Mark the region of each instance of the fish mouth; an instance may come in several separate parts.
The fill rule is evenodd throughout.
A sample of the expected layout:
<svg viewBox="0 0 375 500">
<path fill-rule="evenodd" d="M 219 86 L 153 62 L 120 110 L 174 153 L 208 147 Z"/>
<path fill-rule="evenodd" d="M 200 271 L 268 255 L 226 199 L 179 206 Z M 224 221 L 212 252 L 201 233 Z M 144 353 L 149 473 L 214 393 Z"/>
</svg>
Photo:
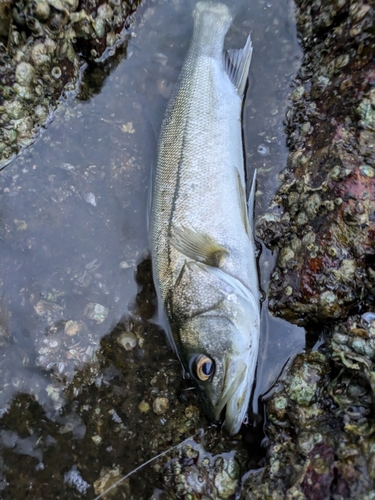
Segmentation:
<svg viewBox="0 0 375 500">
<path fill-rule="evenodd" d="M 226 371 L 224 383 L 224 389 L 221 397 L 214 409 L 215 419 L 219 420 L 224 410 L 225 412 L 225 419 L 224 426 L 227 432 L 231 435 L 237 434 L 240 429 L 248 408 L 252 384 L 249 378 L 249 367 L 243 359 L 232 357 L 226 360 Z"/>
</svg>

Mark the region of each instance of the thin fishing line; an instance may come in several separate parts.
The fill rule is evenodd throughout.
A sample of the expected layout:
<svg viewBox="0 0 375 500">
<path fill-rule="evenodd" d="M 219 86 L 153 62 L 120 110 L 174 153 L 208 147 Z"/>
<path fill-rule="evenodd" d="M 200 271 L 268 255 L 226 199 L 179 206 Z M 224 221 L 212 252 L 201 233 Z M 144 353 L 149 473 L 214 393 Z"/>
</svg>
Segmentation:
<svg viewBox="0 0 375 500">
<path fill-rule="evenodd" d="M 159 454 L 140 465 L 135 469 L 130 472 L 117 481 L 107 489 L 98 496 L 93 499 L 95 500 L 99 500 L 111 490 L 119 485 L 123 481 L 141 469 L 155 460 L 163 456 L 177 448 L 183 445 L 194 438 L 201 433 L 201 430 L 194 435 L 186 439 L 180 443 Z"/>
</svg>

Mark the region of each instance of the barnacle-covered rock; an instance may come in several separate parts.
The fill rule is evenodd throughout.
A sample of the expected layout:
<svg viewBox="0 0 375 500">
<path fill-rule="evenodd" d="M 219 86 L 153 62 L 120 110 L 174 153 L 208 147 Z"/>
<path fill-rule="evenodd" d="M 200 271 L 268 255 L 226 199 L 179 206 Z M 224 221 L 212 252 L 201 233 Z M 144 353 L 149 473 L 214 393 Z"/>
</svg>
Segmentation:
<svg viewBox="0 0 375 500">
<path fill-rule="evenodd" d="M 0 38 L 6 39 L 8 37 L 9 29 L 12 17 L 12 4 L 15 3 L 11 0 L 1 0 L 0 3 Z"/>
<path fill-rule="evenodd" d="M 332 368 L 329 363 L 330 355 L 324 348 L 321 352 L 312 352 L 300 355 L 295 360 L 282 385 L 266 402 L 266 406 L 269 422 L 267 429 L 268 438 L 267 451 L 267 464 L 264 468 L 251 474 L 244 484 L 241 498 L 249 500 L 269 498 L 276 499 L 292 498 L 322 500 L 329 498 L 340 498 L 344 499 L 361 498 L 370 499 L 375 486 L 374 464 L 375 434 L 375 422 L 372 411 L 373 389 L 359 367 L 352 363 L 347 364 L 343 363 L 343 369 Z M 337 329 L 347 333 L 348 328 L 353 330 L 353 324 L 342 324 Z M 338 333 L 334 333 L 330 341 L 334 343 Z M 350 334 L 345 335 L 350 344 Z"/>
<path fill-rule="evenodd" d="M 58 98 L 64 90 L 74 90 L 80 67 L 86 61 L 94 62 L 104 57 L 106 49 L 124 41 L 123 28 L 128 26 L 130 16 L 140 1 L 108 2 L 85 0 L 0 0 L 0 43 L 0 99 L 0 165 L 6 164 L 21 147 L 29 145 L 32 141 L 36 130 L 45 122 L 49 114 L 57 105 Z M 28 134 L 18 132 L 21 124 L 15 124 L 14 120 L 27 120 Z"/>
<path fill-rule="evenodd" d="M 169 461 L 165 467 L 164 478 L 165 492 L 162 497 L 166 500 L 177 498 L 215 498 L 219 500 L 231 498 L 235 493 L 239 478 L 240 472 L 240 466 L 233 453 L 213 456 L 209 453 L 205 452 L 203 448 L 192 441 L 191 444 L 187 444 L 180 449 L 176 457 Z"/>
<path fill-rule="evenodd" d="M 362 316 L 356 315 L 351 317 L 343 324 L 340 323 L 334 326 L 330 346 L 332 350 L 333 359 L 339 364 L 354 371 L 361 377 L 368 381 L 375 396 L 375 313 L 371 312 L 366 312 Z"/>
<path fill-rule="evenodd" d="M 266 401 L 267 427 L 267 456 L 265 468 L 249 475 L 243 488 L 242 499 L 280 499 L 372 498 L 375 486 L 374 462 L 375 438 L 375 422 L 373 408 L 375 393 L 375 317 L 373 304 L 375 295 L 374 247 L 375 229 L 374 149 L 375 139 L 375 68 L 374 64 L 375 42 L 373 27 L 375 12 L 373 4 L 361 2 L 298 0 L 296 13 L 298 26 L 305 53 L 287 115 L 287 130 L 290 152 L 287 169 L 282 176 L 283 183 L 275 199 L 274 209 L 259 222 L 258 232 L 267 244 L 280 249 L 277 265 L 272 276 L 270 288 L 270 306 L 275 313 L 291 321 L 311 327 L 321 335 L 318 349 L 297 356 L 286 375 Z"/>
<path fill-rule="evenodd" d="M 305 57 L 296 82 L 287 116 L 287 130 L 290 152 L 287 169 L 282 176 L 283 184 L 274 201 L 274 210 L 258 223 L 258 234 L 269 246 L 278 246 L 280 250 L 277 265 L 272 277 L 269 291 L 271 308 L 274 313 L 299 324 L 345 317 L 353 306 L 364 300 L 369 306 L 373 301 L 375 290 L 374 248 L 375 222 L 375 81 L 374 73 L 375 39 L 372 30 L 375 10 L 372 5 L 361 2 L 355 3 L 299 0 L 297 4 L 297 21 L 305 50 Z"/>
</svg>

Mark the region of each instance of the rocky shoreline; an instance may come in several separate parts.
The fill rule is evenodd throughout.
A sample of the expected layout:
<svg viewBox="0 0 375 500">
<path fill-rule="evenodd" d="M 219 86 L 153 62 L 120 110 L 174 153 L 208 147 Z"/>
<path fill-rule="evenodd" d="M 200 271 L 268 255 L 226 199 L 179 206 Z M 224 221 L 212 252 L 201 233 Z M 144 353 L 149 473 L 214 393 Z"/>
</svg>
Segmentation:
<svg viewBox="0 0 375 500">
<path fill-rule="evenodd" d="M 297 24 L 304 51 L 304 59 L 295 83 L 286 117 L 286 128 L 290 153 L 287 167 L 282 176 L 283 184 L 274 200 L 273 207 L 258 223 L 258 236 L 279 253 L 269 288 L 270 306 L 274 314 L 306 327 L 312 348 L 297 357 L 286 375 L 266 403 L 268 422 L 266 431 L 268 438 L 267 465 L 248 479 L 242 498 L 303 499 L 374 498 L 375 476 L 374 364 L 375 358 L 374 265 L 375 209 L 375 40 L 373 30 L 375 11 L 373 6 L 364 2 L 298 0 L 296 14 Z"/>
<path fill-rule="evenodd" d="M 139 1 L 125 1 L 111 0 L 107 2 L 96 0 L 1 0 L 0 7 L 0 168 L 8 164 L 21 148 L 31 144 L 38 129 L 49 120 L 64 92 L 77 91 L 76 85 L 81 69 L 85 64 L 98 63 L 113 55 L 115 49 L 126 42 L 126 31 Z"/>
</svg>

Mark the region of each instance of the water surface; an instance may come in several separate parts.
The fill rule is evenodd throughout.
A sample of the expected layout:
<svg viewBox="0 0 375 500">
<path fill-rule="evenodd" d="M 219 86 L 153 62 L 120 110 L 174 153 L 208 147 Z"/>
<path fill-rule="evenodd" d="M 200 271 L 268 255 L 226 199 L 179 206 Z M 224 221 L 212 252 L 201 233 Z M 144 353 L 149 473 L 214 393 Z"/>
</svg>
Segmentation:
<svg viewBox="0 0 375 500">
<path fill-rule="evenodd" d="M 192 32 L 191 4 L 185 0 L 146 0 L 137 11 L 121 61 L 114 59 L 104 67 L 89 68 L 79 98 L 71 96 L 64 100 L 48 127 L 41 131 L 35 143 L 1 172 L 0 187 L 1 246 L 0 269 L 0 374 L 2 382 L 0 393 L 0 486 L 2 498 L 94 498 L 100 475 L 112 470 L 119 476 L 208 424 L 202 416 L 188 422 L 186 408 L 199 406 L 194 390 L 182 380 L 178 362 L 167 345 L 162 331 L 148 321 L 154 314 L 154 297 L 148 258 L 146 211 L 150 170 L 156 158 L 156 141 L 163 112 L 180 70 Z M 244 107 L 244 140 L 248 176 L 257 167 L 258 177 L 255 218 L 263 214 L 279 184 L 277 174 L 285 167 L 287 152 L 282 124 L 291 82 L 299 64 L 300 52 L 297 41 L 291 0 L 280 0 L 274 3 L 256 0 L 244 2 L 226 40 L 227 48 L 243 46 L 250 31 L 254 47 L 249 87 Z M 259 411 L 259 398 L 272 386 L 287 361 L 304 348 L 304 331 L 269 315 L 265 302 L 262 312 L 262 338 L 253 412 Z M 137 498 L 149 498 L 155 486 L 161 487 L 159 469 L 149 469 L 146 476 L 127 482 L 122 491 Z M 252 431 L 240 442 L 233 442 L 220 435 L 210 449 L 213 453 L 232 448 L 246 452 Z M 259 261 L 261 286 L 265 293 L 275 257 L 263 248 Z M 167 397 L 170 406 L 165 415 L 155 415 L 152 406 L 157 397 Z M 137 346 L 127 351 L 117 342 L 120 335 L 131 330 Z M 249 458 L 249 467 L 257 467 L 257 461 Z"/>
</svg>

